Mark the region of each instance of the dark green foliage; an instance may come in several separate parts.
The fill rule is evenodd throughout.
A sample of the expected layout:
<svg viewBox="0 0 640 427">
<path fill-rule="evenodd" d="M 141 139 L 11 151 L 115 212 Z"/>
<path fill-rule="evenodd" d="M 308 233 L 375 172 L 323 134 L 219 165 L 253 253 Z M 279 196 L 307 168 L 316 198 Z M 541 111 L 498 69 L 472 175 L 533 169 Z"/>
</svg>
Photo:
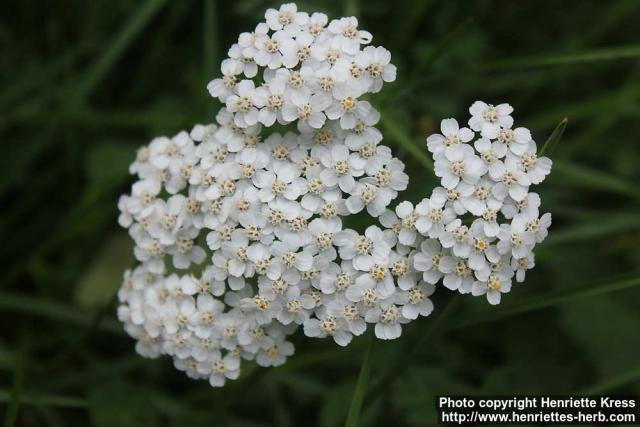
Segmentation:
<svg viewBox="0 0 640 427">
<path fill-rule="evenodd" d="M 0 410 L 6 426 L 313 426 L 343 426 L 351 409 L 360 426 L 427 426 L 435 421 L 434 397 L 440 394 L 587 393 L 640 394 L 640 288 L 640 186 L 640 33 L 640 2 L 635 0 L 413 1 L 301 0 L 300 9 L 325 11 L 332 17 L 356 12 L 362 26 L 374 34 L 374 43 L 388 47 L 398 68 L 398 80 L 370 99 L 382 112 L 381 128 L 386 142 L 405 163 L 412 182 L 401 198 L 418 202 L 435 183 L 424 140 L 445 117 L 465 118 L 468 105 L 476 99 L 513 104 L 517 124 L 530 127 L 540 147 L 550 138 L 546 153 L 555 161 L 554 173 L 537 190 L 554 219 L 549 240 L 537 248 L 537 265 L 523 285 L 515 285 L 501 307 L 492 311 L 483 299 L 459 297 L 438 322 L 453 295 L 441 289 L 436 295 L 434 316 L 411 323 L 396 342 L 375 342 L 368 356 L 370 373 L 359 416 L 351 403 L 367 345 L 363 336 L 343 350 L 331 342 L 295 337 L 296 353 L 284 367 L 268 370 L 245 364 L 242 377 L 221 390 L 185 378 L 167 359 L 149 360 L 137 356 L 130 341 L 115 319 L 114 295 L 123 270 L 132 262 L 127 234 L 117 226 L 117 199 L 130 185 L 127 169 L 137 146 L 160 134 L 173 134 L 195 123 L 211 122 L 218 105 L 204 89 L 227 49 L 241 31 L 252 30 L 266 8 L 278 3 L 264 0 L 3 1 L 0 22 L 0 128 L 3 154 L 0 158 L 0 275 Z M 364 228 L 371 219 L 360 215 L 347 220 L 349 227 Z"/>
</svg>

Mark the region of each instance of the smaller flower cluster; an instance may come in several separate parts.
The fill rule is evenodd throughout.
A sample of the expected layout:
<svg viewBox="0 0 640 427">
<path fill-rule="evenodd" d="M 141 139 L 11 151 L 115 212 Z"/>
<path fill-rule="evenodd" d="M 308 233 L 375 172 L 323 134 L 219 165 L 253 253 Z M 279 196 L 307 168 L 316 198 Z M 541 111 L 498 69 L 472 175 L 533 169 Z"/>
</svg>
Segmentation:
<svg viewBox="0 0 640 427">
<path fill-rule="evenodd" d="M 464 294 L 485 295 L 491 304 L 499 304 L 502 294 L 510 291 L 513 278 L 520 283 L 524 280 L 526 271 L 534 266 L 533 248 L 546 237 L 551 223 L 551 214 L 547 213 L 540 216 L 540 196 L 529 191 L 530 185 L 541 183 L 550 171 L 552 164 L 550 159 L 537 156 L 537 147 L 528 129 L 521 127 L 513 128 L 512 107 L 507 104 L 492 106 L 478 100 L 470 108 L 469 127 L 460 127 L 456 119 L 446 119 L 441 122 L 441 133 L 427 137 L 427 145 L 434 158 L 436 175 L 441 178 L 442 186 L 434 189 L 430 197 L 422 200 L 415 208 L 408 202 L 401 203 L 394 212 L 388 211 L 381 216 L 382 224 L 395 230 L 398 234 L 399 244 L 413 248 L 413 268 L 423 273 L 424 281 L 435 284 L 442 279 L 445 287 Z"/>
<path fill-rule="evenodd" d="M 328 21 L 326 14 L 299 12 L 295 4 L 283 4 L 279 9 L 269 9 L 265 15 L 266 21 L 259 23 L 253 32 L 242 33 L 237 43 L 230 48 L 227 59 L 222 62 L 223 76 L 210 82 L 208 88 L 212 96 L 217 97 L 234 116 L 234 123 L 242 129 L 260 123 L 266 126 L 296 122 L 300 131 L 308 131 L 321 128 L 327 120 L 337 120 L 344 130 L 354 129 L 361 122 L 368 123 L 376 121 L 377 114 L 369 102 L 359 99 L 363 94 L 380 91 L 384 82 L 395 81 L 396 67 L 390 63 L 391 54 L 385 48 L 368 46 L 361 50 L 361 46 L 371 42 L 372 37 L 369 32 L 358 29 L 358 21 L 354 16 Z"/>
</svg>

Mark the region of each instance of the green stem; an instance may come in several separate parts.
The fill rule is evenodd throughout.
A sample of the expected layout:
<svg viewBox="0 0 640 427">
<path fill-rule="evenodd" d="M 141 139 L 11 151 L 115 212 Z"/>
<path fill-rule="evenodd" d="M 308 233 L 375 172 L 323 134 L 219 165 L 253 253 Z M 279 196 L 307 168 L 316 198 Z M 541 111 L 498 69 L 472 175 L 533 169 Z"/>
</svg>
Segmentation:
<svg viewBox="0 0 640 427">
<path fill-rule="evenodd" d="M 373 334 L 371 330 L 369 333 L 367 346 L 363 358 L 360 371 L 350 406 L 346 422 L 344 427 L 358 427 L 360 416 L 370 374 L 370 359 L 373 340 Z"/>
</svg>

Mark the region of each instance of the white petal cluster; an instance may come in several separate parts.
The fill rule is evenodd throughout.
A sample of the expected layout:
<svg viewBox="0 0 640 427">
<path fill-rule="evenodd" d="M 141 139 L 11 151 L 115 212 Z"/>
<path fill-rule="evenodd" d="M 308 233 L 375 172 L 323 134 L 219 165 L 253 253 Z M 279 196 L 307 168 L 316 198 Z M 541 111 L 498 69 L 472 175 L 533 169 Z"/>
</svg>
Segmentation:
<svg viewBox="0 0 640 427">
<path fill-rule="evenodd" d="M 281 365 L 294 349 L 286 338 L 300 326 L 309 337 L 332 337 L 339 345 L 347 345 L 354 335 L 362 334 L 369 323 L 375 324 L 376 335 L 385 339 L 399 337 L 401 324 L 433 310 L 429 297 L 435 288 L 412 271 L 407 253 L 394 248 L 398 239 L 393 231 L 371 226 L 362 234 L 343 227 L 341 217 L 365 210 L 373 217 L 380 216 L 409 182 L 403 165 L 381 141 L 382 135 L 375 127 L 380 115 L 362 96 L 380 90 L 383 83 L 396 79 L 387 49 L 368 46 L 372 35 L 359 29 L 355 17 L 329 21 L 325 15 L 299 12 L 293 3 L 268 11 L 253 33 L 243 33 L 222 64 L 222 78 L 211 81 L 207 89 L 224 104 L 213 125 L 196 125 L 190 132 L 155 139 L 140 151 L 130 170 L 139 179 L 119 202 L 120 224 L 128 229 L 135 242 L 135 255 L 140 264 L 126 275 L 120 294 L 119 316 L 130 335 L 138 339 L 137 351 L 146 356 L 172 355 L 176 366 L 193 378 L 207 378 L 214 387 L 238 376 L 241 359 L 254 360 L 261 366 Z M 275 123 L 292 126 L 291 132 L 264 134 Z"/>
<path fill-rule="evenodd" d="M 403 201 L 392 212 L 388 207 L 409 182 L 403 165 L 382 142 L 382 134 L 375 127 L 380 115 L 362 96 L 380 91 L 384 82 L 395 81 L 395 69 L 385 48 L 369 46 L 371 34 L 358 28 L 356 17 L 329 21 L 325 14 L 299 12 L 292 2 L 266 12 L 265 19 L 252 33 L 242 33 L 221 65 L 222 77 L 209 82 L 208 91 L 223 103 L 214 124 L 198 125 L 171 138 L 159 137 L 140 149 L 129 171 L 137 177 L 130 193 L 119 198 L 120 222 L 133 238 L 138 266 L 126 273 L 119 295 L 118 315 L 129 334 L 137 340 L 136 350 L 145 357 L 172 356 L 176 367 L 192 378 L 208 379 L 213 387 L 239 376 L 241 360 L 254 360 L 261 366 L 280 366 L 295 350 L 287 338 L 300 327 L 308 337 L 330 338 L 343 347 L 372 324 L 378 339 L 399 338 L 402 324 L 431 313 L 433 306 L 429 298 L 441 278 L 449 289 L 486 295 L 490 302 L 497 303 L 514 275 L 519 281 L 533 264 L 532 247 L 544 238 L 551 219 L 548 214 L 538 218 L 539 196 L 528 192 L 529 185 L 541 182 L 550 169 L 550 160 L 536 157 L 536 146 L 526 128 L 512 129 L 511 106 L 472 105 L 471 129 L 460 128 L 454 119 L 443 120 L 442 133 L 428 139 L 442 185 L 415 207 Z M 343 228 L 342 217 L 364 211 L 380 220 L 382 227 L 371 225 L 362 232 Z M 266 133 L 277 122 L 284 131 Z"/>
<path fill-rule="evenodd" d="M 431 284 L 441 280 L 446 288 L 465 294 L 485 295 L 490 304 L 499 304 L 502 294 L 510 291 L 513 280 L 524 282 L 525 271 L 534 267 L 533 247 L 544 239 L 551 224 L 551 214 L 540 215 L 540 196 L 529 191 L 531 185 L 541 183 L 550 172 L 553 163 L 549 158 L 537 156 L 537 147 L 528 129 L 521 127 L 513 128 L 512 108 L 509 104 L 491 105 L 477 100 L 469 109 L 471 116 L 467 127 L 460 127 L 456 119 L 446 119 L 441 121 L 441 133 L 427 137 L 427 149 L 433 154 L 436 175 L 441 178 L 441 186 L 434 189 L 430 197 L 422 200 L 414 209 L 408 202 L 401 203 L 393 214 L 390 210 L 382 216 L 383 224 L 397 229 L 400 243 L 412 247 L 413 268 L 423 273 L 423 280 Z"/>
</svg>

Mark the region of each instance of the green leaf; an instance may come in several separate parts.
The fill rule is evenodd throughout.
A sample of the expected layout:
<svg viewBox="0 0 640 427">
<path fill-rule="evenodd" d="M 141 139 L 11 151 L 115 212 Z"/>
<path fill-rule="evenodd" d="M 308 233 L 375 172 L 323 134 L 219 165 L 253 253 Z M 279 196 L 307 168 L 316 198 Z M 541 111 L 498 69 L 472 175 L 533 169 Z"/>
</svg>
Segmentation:
<svg viewBox="0 0 640 427">
<path fill-rule="evenodd" d="M 636 368 L 638 364 L 638 354 L 629 348 L 630 343 L 637 342 L 640 321 L 636 308 L 612 298 L 612 294 L 588 300 L 578 301 L 562 308 L 562 321 L 572 338 L 578 342 L 585 356 L 590 360 L 593 367 L 592 373 L 599 379 L 615 377 L 629 370 Z"/>
<path fill-rule="evenodd" d="M 130 45 L 135 38 L 147 24 L 159 11 L 166 0 L 145 0 L 136 11 L 129 19 L 109 44 L 100 57 L 96 59 L 86 73 L 83 79 L 78 82 L 74 92 L 72 103 L 79 104 L 83 104 L 95 88 L 104 78 Z"/>
<path fill-rule="evenodd" d="M 135 157 L 135 150 L 129 145 L 120 144 L 107 142 L 94 145 L 88 153 L 86 161 L 86 173 L 88 181 L 88 191 L 103 194 L 111 191 L 124 183 L 129 178 L 128 167 Z"/>
<path fill-rule="evenodd" d="M 215 114 L 216 107 L 215 103 L 211 103 L 211 98 L 206 90 L 202 90 L 211 79 L 212 76 L 219 72 L 216 64 L 219 60 L 218 43 L 218 25 L 217 0 L 204 0 L 203 27 L 203 87 L 198 92 L 198 96 L 204 104 L 204 111 L 210 114 Z"/>
<path fill-rule="evenodd" d="M 24 393 L 21 397 L 21 403 L 27 405 L 50 407 L 71 408 L 82 408 L 88 406 L 85 400 L 78 398 L 58 395 L 46 394 L 38 394 Z M 11 393 L 5 390 L 0 390 L 0 402 L 9 402 L 11 399 Z"/>
<path fill-rule="evenodd" d="M 620 46 L 597 49 L 578 53 L 574 53 L 526 56 L 502 61 L 498 61 L 480 66 L 479 69 L 484 70 L 496 70 L 550 66 L 569 65 L 582 63 L 606 61 L 640 58 L 640 45 L 632 45 L 628 46 Z"/>
<path fill-rule="evenodd" d="M 636 213 L 606 213 L 580 223 L 574 219 L 577 223 L 576 225 L 551 232 L 544 242 L 544 247 L 561 244 L 565 244 L 596 239 L 640 228 L 640 216 Z"/>
<path fill-rule="evenodd" d="M 119 232 L 119 233 L 106 239 L 103 247 L 89 266 L 86 272 L 80 280 L 75 290 L 75 299 L 81 307 L 89 308 L 102 307 L 110 301 L 118 288 L 121 284 L 124 270 L 130 267 L 133 261 L 133 257 L 131 254 L 131 240 L 125 232 Z"/>
<path fill-rule="evenodd" d="M 217 0 L 204 0 L 203 29 L 203 44 L 204 50 L 203 55 L 204 61 L 204 77 L 205 81 L 209 80 L 212 73 L 216 72 L 216 62 L 219 58 L 217 50 L 217 31 L 218 27 L 217 14 Z"/>
<path fill-rule="evenodd" d="M 343 5 L 344 3 L 344 15 L 347 16 L 355 16 L 359 15 L 359 0 L 344 0 Z"/>
<path fill-rule="evenodd" d="M 21 345 L 21 350 L 15 354 L 15 367 L 13 373 L 13 387 L 9 396 L 8 399 L 9 404 L 4 419 L 4 427 L 12 427 L 16 424 L 18 413 L 18 411 L 22 398 L 24 379 L 25 370 L 27 362 L 29 344 L 28 340 L 28 336 L 24 335 Z"/>
<path fill-rule="evenodd" d="M 360 371 L 349 409 L 346 422 L 344 427 L 358 427 L 364 397 L 366 393 L 370 372 L 370 359 L 373 340 L 373 334 L 370 330 L 367 345 L 364 355 Z"/>
<path fill-rule="evenodd" d="M 556 127 L 550 136 L 544 144 L 541 150 L 539 151 L 538 156 L 544 156 L 547 152 L 551 153 L 557 146 L 566 128 L 569 119 L 565 117 Z"/>
<path fill-rule="evenodd" d="M 467 384 L 464 379 L 454 376 L 451 371 L 440 367 L 428 367 L 420 365 L 406 365 L 406 371 L 400 375 L 395 386 L 388 395 L 398 409 L 402 420 L 395 423 L 395 425 L 431 426 L 438 425 L 438 416 L 435 403 L 437 396 L 446 395 L 469 394 L 473 391 L 472 385 Z"/>
<path fill-rule="evenodd" d="M 405 131 L 402 126 L 392 118 L 389 114 L 381 113 L 381 117 L 380 122 L 391 139 L 393 141 L 406 150 L 424 166 L 429 172 L 433 173 L 433 163 L 430 157 L 426 153 L 426 144 L 417 144 Z"/>
<path fill-rule="evenodd" d="M 528 298 L 527 300 L 511 303 L 502 304 L 498 307 L 483 310 L 478 313 L 469 315 L 457 321 L 450 322 L 446 328 L 449 329 L 455 329 L 473 326 L 481 323 L 492 322 L 524 313 L 574 301 L 581 299 L 605 294 L 621 290 L 632 288 L 640 285 L 640 275 L 636 272 L 635 274 L 615 279 L 611 279 L 589 286 L 580 286 L 569 290 L 552 292 L 545 294 Z"/>
<path fill-rule="evenodd" d="M 125 382 L 117 381 L 113 382 L 107 382 L 91 390 L 88 395 L 89 411 L 94 427 L 127 427 L 154 426 L 158 425 L 157 413 L 149 401 L 149 391 Z"/>
<path fill-rule="evenodd" d="M 393 32 L 394 38 L 393 44 L 399 48 L 405 46 L 408 40 L 414 37 L 416 28 L 417 28 L 429 7 L 434 5 L 434 0 L 411 0 L 406 7 L 399 8 L 395 9 L 401 14 L 396 22 L 400 21 L 400 25 L 397 25 L 396 30 Z"/>
<path fill-rule="evenodd" d="M 86 327 L 91 325 L 94 316 L 75 307 L 65 305 L 50 299 L 33 296 L 27 296 L 6 292 L 0 292 L 0 312 L 5 311 L 27 314 L 65 323 Z M 125 333 L 120 323 L 113 319 L 106 319 L 98 325 L 98 330 L 118 335 L 122 335 Z"/>
<path fill-rule="evenodd" d="M 473 17 L 470 16 L 463 20 L 447 34 L 442 39 L 432 52 L 418 65 L 414 74 L 414 80 L 416 80 L 428 70 L 448 49 L 451 43 L 464 33 L 467 28 L 473 23 Z"/>
<path fill-rule="evenodd" d="M 557 176 L 562 176 L 567 183 L 592 190 L 599 190 L 611 192 L 640 199 L 640 192 L 634 183 L 611 175 L 607 173 L 568 161 L 560 160 L 556 160 L 554 163 L 553 173 Z"/>
<path fill-rule="evenodd" d="M 586 395 L 596 395 L 609 393 L 616 390 L 621 387 L 634 382 L 640 381 L 640 366 L 629 370 L 607 379 L 599 383 L 590 386 L 579 392 L 579 394 Z M 608 359 L 607 355 L 606 359 Z"/>
</svg>

